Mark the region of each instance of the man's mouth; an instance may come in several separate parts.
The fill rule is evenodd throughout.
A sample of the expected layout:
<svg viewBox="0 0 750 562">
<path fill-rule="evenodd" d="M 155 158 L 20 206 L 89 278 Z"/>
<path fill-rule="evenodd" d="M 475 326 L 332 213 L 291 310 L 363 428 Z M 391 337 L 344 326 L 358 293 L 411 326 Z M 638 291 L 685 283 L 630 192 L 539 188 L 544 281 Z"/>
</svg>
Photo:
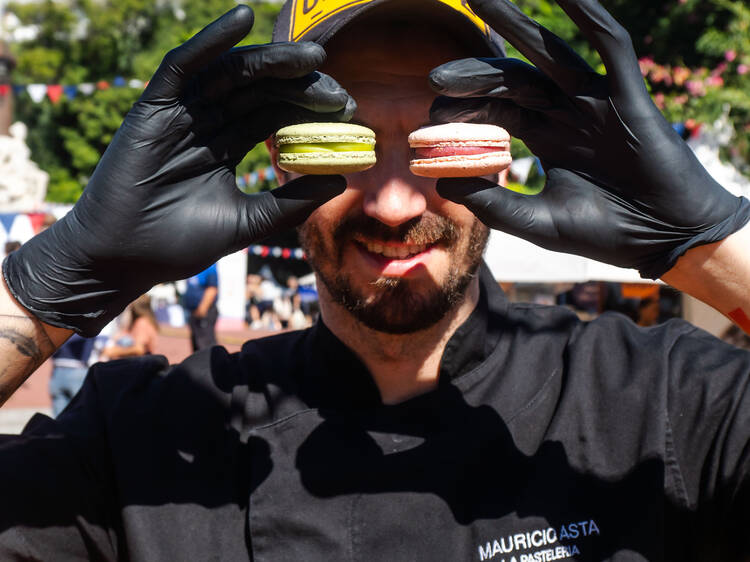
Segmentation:
<svg viewBox="0 0 750 562">
<path fill-rule="evenodd" d="M 369 252 L 389 259 L 396 259 L 401 260 L 410 258 L 426 251 L 432 245 L 424 244 L 388 244 L 366 241 L 356 241 L 361 245 Z"/>
</svg>

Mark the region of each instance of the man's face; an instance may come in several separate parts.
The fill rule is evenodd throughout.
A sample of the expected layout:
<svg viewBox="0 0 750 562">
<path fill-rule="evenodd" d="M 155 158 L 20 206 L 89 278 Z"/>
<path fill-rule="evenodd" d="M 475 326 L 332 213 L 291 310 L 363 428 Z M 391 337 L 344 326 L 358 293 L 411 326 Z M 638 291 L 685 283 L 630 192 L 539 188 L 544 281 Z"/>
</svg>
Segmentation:
<svg viewBox="0 0 750 562">
<path fill-rule="evenodd" d="M 300 229 L 301 242 L 320 281 L 333 301 L 343 306 L 368 327 L 385 333 L 407 333 L 430 327 L 461 301 L 481 259 L 489 230 L 466 208 L 443 199 L 436 192 L 434 179 L 416 177 L 409 172 L 410 149 L 407 140 L 410 132 L 429 123 L 429 108 L 435 96 L 428 84 L 428 72 L 445 61 L 468 56 L 450 41 L 431 34 L 366 29 L 360 28 L 338 38 L 327 48 L 328 58 L 323 70 L 339 81 L 358 102 L 358 110 L 353 120 L 375 130 L 377 165 L 369 170 L 346 176 L 348 186 L 345 192 L 317 209 Z"/>
</svg>

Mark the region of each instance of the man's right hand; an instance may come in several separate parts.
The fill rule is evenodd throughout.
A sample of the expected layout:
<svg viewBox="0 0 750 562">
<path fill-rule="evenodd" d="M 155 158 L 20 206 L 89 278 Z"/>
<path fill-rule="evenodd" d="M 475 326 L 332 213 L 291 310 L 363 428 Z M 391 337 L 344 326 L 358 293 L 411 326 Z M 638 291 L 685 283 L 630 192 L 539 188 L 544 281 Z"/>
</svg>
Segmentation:
<svg viewBox="0 0 750 562">
<path fill-rule="evenodd" d="M 322 47 L 311 43 L 280 43 L 230 49 L 252 29 L 253 10 L 241 5 L 224 15 L 181 46 L 168 53 L 118 131 L 74 209 L 51 228 L 37 236 L 7 258 L 3 265 L 4 278 L 14 298 L 43 322 L 91 337 L 133 300 L 158 282 L 190 277 L 220 258 L 280 229 L 297 225 L 321 204 L 343 191 L 346 183 L 340 176 L 303 177 L 271 192 L 248 196 L 236 188 L 235 168 L 248 150 L 282 126 L 296 122 L 348 120 L 356 107 L 348 93 L 331 78 L 314 71 L 326 58 Z"/>
</svg>

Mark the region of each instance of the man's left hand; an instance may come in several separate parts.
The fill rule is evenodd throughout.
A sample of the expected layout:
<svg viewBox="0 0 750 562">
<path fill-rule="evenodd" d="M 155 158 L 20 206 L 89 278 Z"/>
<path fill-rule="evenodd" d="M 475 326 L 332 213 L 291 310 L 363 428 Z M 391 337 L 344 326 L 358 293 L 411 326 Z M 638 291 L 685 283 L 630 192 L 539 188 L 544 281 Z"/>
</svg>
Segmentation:
<svg viewBox="0 0 750 562">
<path fill-rule="evenodd" d="M 437 189 L 443 197 L 467 206 L 488 226 L 511 233 L 548 249 L 574 253 L 622 267 L 637 268 L 643 277 L 657 278 L 670 269 L 689 248 L 721 240 L 742 227 L 750 218 L 750 202 L 736 197 L 715 182 L 653 104 L 646 89 L 628 32 L 595 0 L 558 0 L 559 4 L 600 53 L 608 75 L 597 74 L 564 41 L 529 18 L 507 0 L 469 0 L 474 11 L 534 63 L 535 67 L 514 59 L 466 59 L 448 63 L 433 70 L 430 77 L 433 88 L 441 94 L 430 111 L 435 122 L 468 121 L 498 124 L 524 141 L 541 160 L 547 175 L 545 189 L 537 195 L 519 194 L 482 179 L 439 179 Z"/>
</svg>

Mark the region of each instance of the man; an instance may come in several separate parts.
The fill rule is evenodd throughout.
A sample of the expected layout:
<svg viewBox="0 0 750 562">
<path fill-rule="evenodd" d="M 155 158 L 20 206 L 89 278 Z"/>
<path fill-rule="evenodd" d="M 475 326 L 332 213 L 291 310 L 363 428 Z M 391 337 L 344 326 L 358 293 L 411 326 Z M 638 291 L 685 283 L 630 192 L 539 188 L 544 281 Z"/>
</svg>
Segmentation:
<svg viewBox="0 0 750 562">
<path fill-rule="evenodd" d="M 186 290 L 182 298 L 182 303 L 186 313 L 191 336 L 191 343 L 193 351 L 207 348 L 216 344 L 215 327 L 218 317 L 218 309 L 216 304 L 218 295 L 218 270 L 216 264 L 212 264 L 208 268 L 186 280 Z"/>
<path fill-rule="evenodd" d="M 82 249 L 57 264 L 39 262 L 70 233 L 60 227 L 6 262 L 3 271 L 11 295 L 3 301 L 6 366 L 2 385 L 9 390 L 70 331 L 93 331 L 131 293 L 162 277 L 198 270 L 206 261 L 279 227 L 297 223 L 318 279 L 322 320 L 313 329 L 246 343 L 240 355 L 209 349 L 170 369 L 159 357 L 95 366 L 78 396 L 56 422 L 36 417 L 22 436 L 0 444 L 0 552 L 7 558 L 335 560 L 740 560 L 747 557 L 750 356 L 680 322 L 644 331 L 617 315 L 582 324 L 566 310 L 508 303 L 480 263 L 487 223 L 544 243 L 638 268 L 700 296 L 745 325 L 749 309 L 748 204 L 727 194 L 708 177 L 650 104 L 625 32 L 593 1 L 560 2 L 599 49 L 611 73 L 598 77 L 560 41 L 502 0 L 469 1 L 471 7 L 536 63 L 538 69 L 505 59 L 461 57 L 500 54 L 461 2 L 413 3 L 401 0 L 356 4 L 291 2 L 281 13 L 275 37 L 325 41 L 329 56 L 322 68 L 342 84 L 359 104 L 353 118 L 376 130 L 379 165 L 342 182 L 335 177 L 297 178 L 273 193 L 249 200 L 229 189 L 232 167 L 243 150 L 289 120 L 348 119 L 353 108 L 347 92 L 325 74 L 309 74 L 323 59 L 316 47 L 302 44 L 250 48 L 214 60 L 249 29 L 249 11 L 241 6 L 168 56 L 109 148 L 68 225 Z M 542 196 L 527 198 L 503 189 L 490 179 L 431 181 L 409 175 L 406 134 L 423 123 L 462 119 L 503 122 L 540 154 L 550 178 Z M 111 239 L 94 210 L 130 225 L 132 246 Z M 143 266 L 136 277 L 114 269 L 122 252 Z M 680 177 L 663 177 L 662 169 L 685 169 Z"/>
</svg>

